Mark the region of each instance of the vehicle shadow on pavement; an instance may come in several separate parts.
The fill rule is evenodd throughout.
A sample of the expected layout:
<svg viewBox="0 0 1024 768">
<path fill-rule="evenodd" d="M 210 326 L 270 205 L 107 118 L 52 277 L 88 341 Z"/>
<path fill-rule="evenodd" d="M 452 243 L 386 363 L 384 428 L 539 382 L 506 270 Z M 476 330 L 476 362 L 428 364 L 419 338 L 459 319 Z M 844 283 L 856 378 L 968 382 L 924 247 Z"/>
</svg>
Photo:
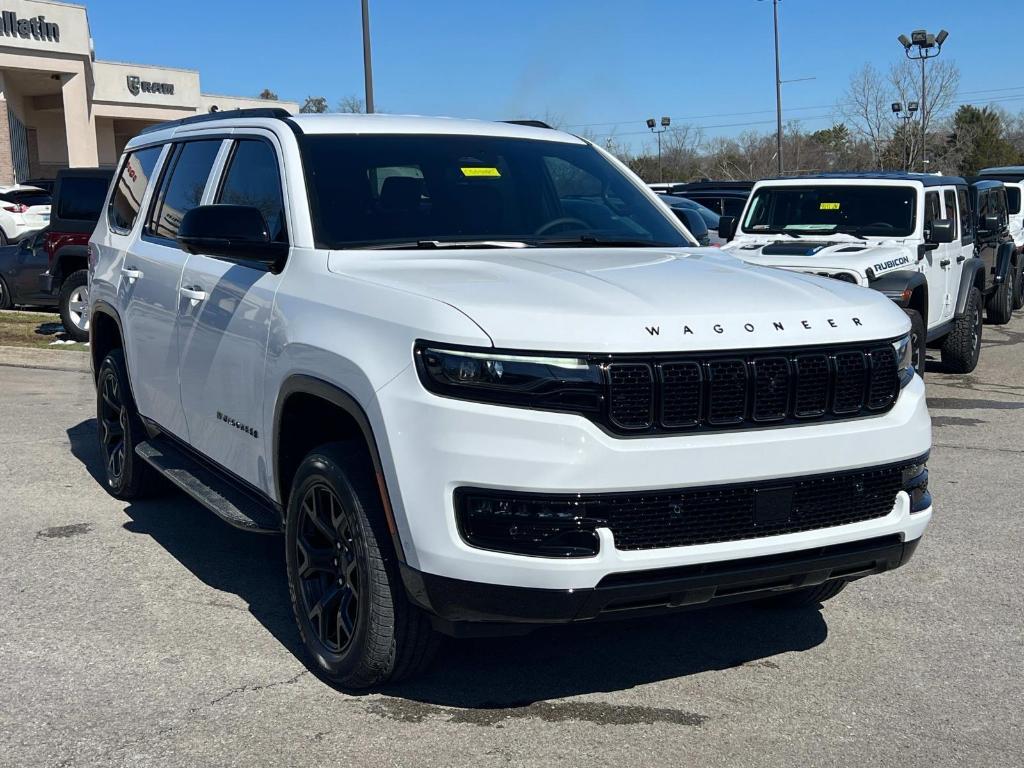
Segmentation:
<svg viewBox="0 0 1024 768">
<path fill-rule="evenodd" d="M 541 701 L 597 692 L 620 691 L 648 683 L 711 671 L 744 666 L 766 674 L 777 673 L 778 665 L 767 657 L 810 649 L 825 641 L 829 629 L 819 609 L 774 609 L 751 604 L 682 612 L 668 616 L 568 627 L 546 628 L 522 637 L 446 640 L 435 664 L 416 680 L 389 686 L 382 692 L 406 702 L 406 708 L 391 714 L 400 718 L 423 715 L 407 709 L 423 705 L 486 710 L 521 708 Z M 130 519 L 124 528 L 151 537 L 201 581 L 218 590 L 240 596 L 251 614 L 290 652 L 307 662 L 289 602 L 281 537 L 249 533 L 231 527 L 180 493 L 170 490 L 166 496 L 131 503 L 124 510 Z M 103 464 L 96 444 L 94 420 L 87 420 L 68 430 L 72 451 L 98 482 L 103 483 Z"/>
</svg>

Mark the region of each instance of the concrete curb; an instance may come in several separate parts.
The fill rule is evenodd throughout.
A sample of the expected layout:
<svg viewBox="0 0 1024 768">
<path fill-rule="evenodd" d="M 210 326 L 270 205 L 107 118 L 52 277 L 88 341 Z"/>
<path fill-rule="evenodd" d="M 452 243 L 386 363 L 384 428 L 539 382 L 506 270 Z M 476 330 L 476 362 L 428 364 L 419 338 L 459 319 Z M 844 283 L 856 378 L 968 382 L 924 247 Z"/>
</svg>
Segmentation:
<svg viewBox="0 0 1024 768">
<path fill-rule="evenodd" d="M 87 352 L 73 351 L 64 351 L 8 346 L 0 346 L 0 366 L 29 368 L 49 370 L 77 372 L 88 372 L 90 368 L 90 356 Z"/>
</svg>

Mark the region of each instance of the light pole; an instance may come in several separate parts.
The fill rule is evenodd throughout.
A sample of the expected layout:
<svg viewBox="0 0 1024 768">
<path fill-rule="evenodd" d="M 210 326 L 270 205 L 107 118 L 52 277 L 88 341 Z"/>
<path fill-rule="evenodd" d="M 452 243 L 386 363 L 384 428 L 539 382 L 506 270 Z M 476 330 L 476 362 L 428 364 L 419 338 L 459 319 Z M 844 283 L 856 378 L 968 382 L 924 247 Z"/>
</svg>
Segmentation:
<svg viewBox="0 0 1024 768">
<path fill-rule="evenodd" d="M 909 129 L 909 121 L 913 119 L 914 114 L 918 111 L 918 102 L 912 101 L 907 104 L 906 114 L 903 114 L 903 105 L 899 102 L 892 103 L 891 107 L 896 119 L 904 121 L 903 137 L 904 151 L 904 170 L 909 171 L 910 158 L 909 151 L 909 141 L 908 137 Z"/>
<path fill-rule="evenodd" d="M 364 67 L 365 101 L 366 114 L 370 114 L 374 113 L 373 82 L 372 76 L 371 53 L 368 0 L 362 0 L 362 23 L 363 45 Z"/>
<path fill-rule="evenodd" d="M 646 124 L 649 129 L 657 136 L 658 144 L 658 155 L 659 177 L 659 182 L 663 182 L 662 152 L 661 149 L 661 134 L 667 130 L 671 121 L 669 117 L 663 116 L 660 120 L 660 129 L 655 128 L 658 124 L 654 118 L 647 119 Z"/>
<path fill-rule="evenodd" d="M 776 89 L 777 111 L 777 169 L 780 177 L 783 173 L 782 123 L 781 88 L 780 49 L 779 40 L 778 13 L 778 6 L 779 0 L 773 0 L 774 43 L 775 45 L 775 69 Z"/>
<path fill-rule="evenodd" d="M 927 170 L 927 155 L 926 136 L 928 113 L 926 94 L 926 83 L 925 64 L 928 59 L 937 56 L 941 53 L 942 46 L 948 36 L 948 32 L 943 29 L 936 35 L 932 35 L 925 30 L 920 29 L 913 31 L 910 39 L 904 34 L 899 35 L 898 40 L 903 47 L 908 59 L 920 61 L 921 69 L 921 87 L 920 110 L 921 114 L 922 164 L 922 173 Z M 916 47 L 916 53 L 911 52 Z"/>
</svg>

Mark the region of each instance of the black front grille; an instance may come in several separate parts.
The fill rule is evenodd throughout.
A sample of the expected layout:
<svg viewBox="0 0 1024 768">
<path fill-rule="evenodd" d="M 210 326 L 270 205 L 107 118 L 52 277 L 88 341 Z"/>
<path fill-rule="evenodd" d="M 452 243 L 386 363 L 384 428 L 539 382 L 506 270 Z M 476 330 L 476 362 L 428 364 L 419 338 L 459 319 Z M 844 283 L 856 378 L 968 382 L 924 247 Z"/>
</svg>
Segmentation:
<svg viewBox="0 0 1024 768">
<path fill-rule="evenodd" d="M 897 464 L 836 473 L 750 483 L 622 493 L 538 494 L 464 488 L 456 490 L 455 501 L 461 535 L 472 545 L 491 549 L 557 556 L 579 556 L 596 553 L 596 537 L 588 540 L 585 535 L 603 527 L 611 530 L 618 550 L 641 550 L 729 542 L 828 528 L 881 518 L 892 512 L 898 493 L 904 489 L 904 471 L 914 466 L 920 486 L 923 458 Z"/>
<path fill-rule="evenodd" d="M 885 343 L 868 347 L 848 346 L 833 349 L 773 350 L 771 354 L 757 352 L 712 354 L 690 358 L 612 359 L 606 366 L 607 405 L 606 420 L 611 430 L 625 434 L 740 428 L 794 422 L 853 418 L 887 411 L 895 402 L 900 386 L 894 347 Z"/>
</svg>

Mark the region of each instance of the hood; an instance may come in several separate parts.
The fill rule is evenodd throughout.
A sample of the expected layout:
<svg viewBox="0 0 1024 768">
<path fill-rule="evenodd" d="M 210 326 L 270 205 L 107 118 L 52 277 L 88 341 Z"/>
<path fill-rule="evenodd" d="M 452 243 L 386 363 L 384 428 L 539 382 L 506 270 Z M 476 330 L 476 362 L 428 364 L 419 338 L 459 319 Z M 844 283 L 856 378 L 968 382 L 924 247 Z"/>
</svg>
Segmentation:
<svg viewBox="0 0 1024 768">
<path fill-rule="evenodd" d="M 842 235 L 823 238 L 808 237 L 797 239 L 771 237 L 759 238 L 742 237 L 731 242 L 723 249 L 734 256 L 752 264 L 815 272 L 851 272 L 865 279 L 869 268 L 875 277 L 897 270 L 916 269 L 917 261 L 916 249 L 893 240 L 878 241 L 864 240 Z"/>
<path fill-rule="evenodd" d="M 898 336 L 910 327 L 903 312 L 881 294 L 839 281 L 752 266 L 712 248 L 636 248 L 528 249 L 432 251 L 334 251 L 327 260 L 331 272 L 443 301 L 463 312 L 478 324 L 498 348 L 582 352 L 634 352 L 775 347 L 881 339 Z"/>
</svg>

